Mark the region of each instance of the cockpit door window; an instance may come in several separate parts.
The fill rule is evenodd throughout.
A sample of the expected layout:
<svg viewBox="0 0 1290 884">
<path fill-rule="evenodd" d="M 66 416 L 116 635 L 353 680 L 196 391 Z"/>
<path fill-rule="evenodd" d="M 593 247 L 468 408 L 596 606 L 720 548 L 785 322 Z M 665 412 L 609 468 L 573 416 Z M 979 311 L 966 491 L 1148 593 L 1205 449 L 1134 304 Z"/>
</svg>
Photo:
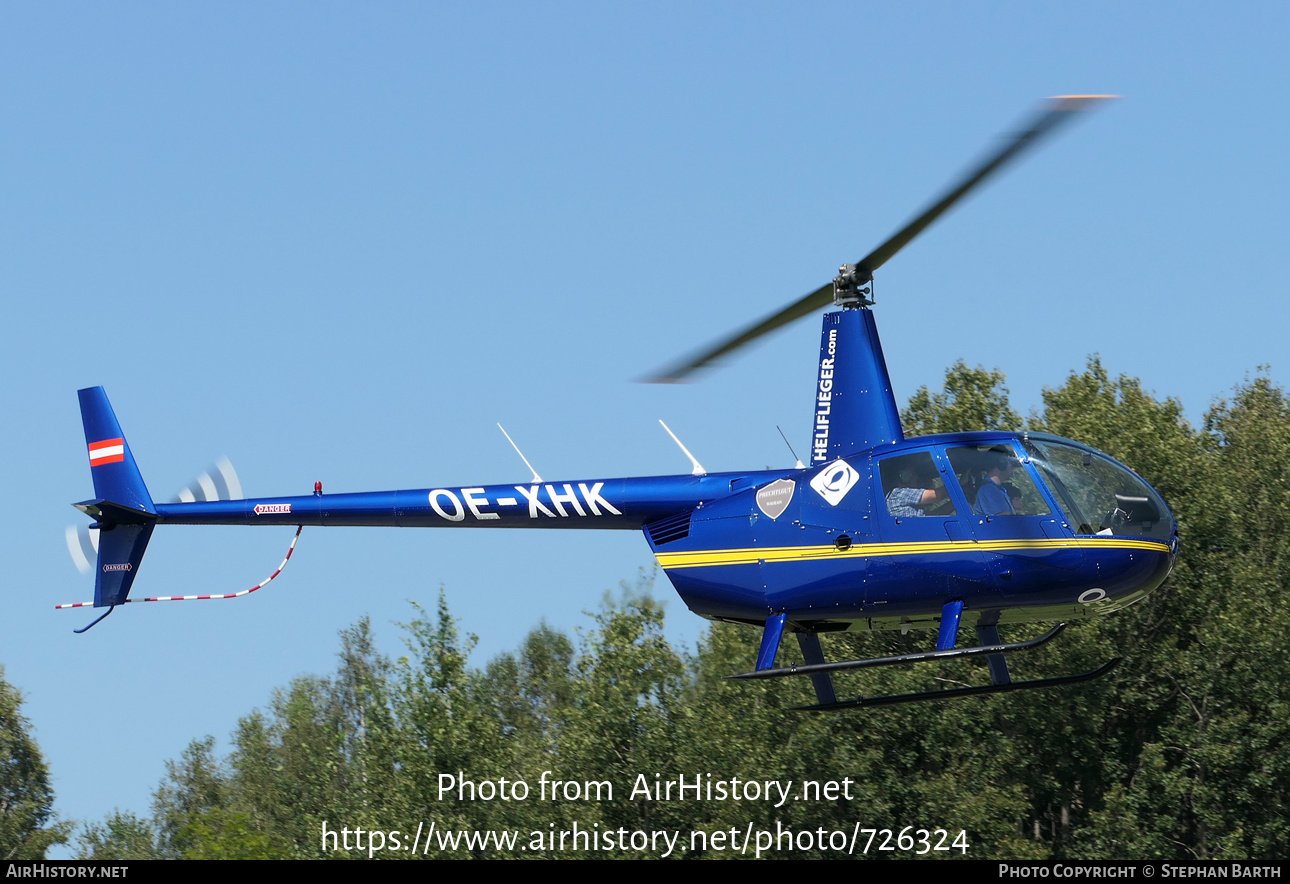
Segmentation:
<svg viewBox="0 0 1290 884">
<path fill-rule="evenodd" d="M 930 516 L 952 516 L 958 513 L 930 453 L 924 451 L 887 458 L 880 462 L 880 479 L 888 515 L 898 518 L 912 518 Z"/>
<path fill-rule="evenodd" d="M 986 516 L 1021 515 L 1025 516 L 1050 515 L 1051 510 L 1023 464 L 1019 460 L 1012 445 L 1007 443 L 993 443 L 985 445 L 953 447 L 947 453 L 953 470 L 975 514 Z"/>
</svg>

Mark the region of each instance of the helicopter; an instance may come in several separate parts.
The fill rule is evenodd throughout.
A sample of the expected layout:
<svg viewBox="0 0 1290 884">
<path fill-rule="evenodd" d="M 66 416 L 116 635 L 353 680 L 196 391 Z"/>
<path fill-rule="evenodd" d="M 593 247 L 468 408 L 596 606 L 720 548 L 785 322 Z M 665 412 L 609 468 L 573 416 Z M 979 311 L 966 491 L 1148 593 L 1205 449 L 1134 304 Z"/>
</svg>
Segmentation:
<svg viewBox="0 0 1290 884">
<path fill-rule="evenodd" d="M 743 624 L 762 631 L 754 668 L 731 679 L 810 678 L 817 703 L 798 708 L 818 712 L 1069 685 L 1100 677 L 1117 665 L 1117 658 L 1088 673 L 1013 682 L 1007 656 L 1051 642 L 1071 620 L 1112 613 L 1143 598 L 1167 578 L 1179 552 L 1178 527 L 1164 499 L 1130 467 L 1081 443 L 1042 433 L 989 431 L 905 438 L 873 314 L 873 274 L 910 241 L 982 182 L 1072 118 L 1112 97 L 1083 95 L 1049 98 L 1020 129 L 875 250 L 787 308 L 668 367 L 651 381 L 685 381 L 728 354 L 781 327 L 831 304 L 838 308 L 823 315 L 808 462 L 789 469 L 708 473 L 670 431 L 694 466 L 689 475 L 543 481 L 535 471 L 530 482 L 333 494 L 316 484 L 312 495 L 239 499 L 189 493 L 175 503 L 154 503 L 102 386 L 78 391 L 96 498 L 73 505 L 94 520 L 98 540 L 94 601 L 57 606 L 108 608 L 81 633 L 130 602 L 239 597 L 258 590 L 282 572 L 296 543 L 273 575 L 254 588 L 224 596 L 128 597 L 156 525 L 236 525 L 297 526 L 351 526 L 641 530 L 662 570 L 690 610 L 707 619 Z M 838 699 L 833 672 L 984 656 L 989 683 L 899 695 Z M 915 654 L 828 662 L 821 634 L 865 630 L 936 631 L 935 647 Z M 1005 643 L 1000 626 L 1054 620 L 1057 626 L 1029 641 Z M 785 632 L 796 636 L 804 664 L 776 667 Z M 973 626 L 978 643 L 959 646 L 959 631 Z"/>
</svg>

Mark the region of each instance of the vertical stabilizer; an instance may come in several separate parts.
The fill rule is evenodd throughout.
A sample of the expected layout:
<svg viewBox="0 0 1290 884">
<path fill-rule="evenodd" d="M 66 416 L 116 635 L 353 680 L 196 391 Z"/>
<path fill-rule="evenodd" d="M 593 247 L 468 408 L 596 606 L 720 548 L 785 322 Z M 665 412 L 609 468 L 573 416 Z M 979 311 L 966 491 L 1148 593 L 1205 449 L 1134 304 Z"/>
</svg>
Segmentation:
<svg viewBox="0 0 1290 884">
<path fill-rule="evenodd" d="M 815 417 L 812 429 L 811 465 L 816 466 L 858 451 L 903 440 L 904 436 L 876 326 L 871 310 L 861 308 L 836 311 L 824 314 L 815 400 Z"/>
<path fill-rule="evenodd" d="M 148 491 L 105 392 L 101 386 L 78 390 L 84 429 L 96 498 L 155 515 L 156 511 Z"/>
</svg>

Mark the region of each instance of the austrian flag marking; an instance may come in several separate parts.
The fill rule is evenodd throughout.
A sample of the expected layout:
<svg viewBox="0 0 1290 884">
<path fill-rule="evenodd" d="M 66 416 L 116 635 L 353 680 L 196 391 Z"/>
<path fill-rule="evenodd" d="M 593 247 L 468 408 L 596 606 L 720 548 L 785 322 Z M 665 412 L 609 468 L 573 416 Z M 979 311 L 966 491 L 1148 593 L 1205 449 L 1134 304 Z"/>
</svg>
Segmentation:
<svg viewBox="0 0 1290 884">
<path fill-rule="evenodd" d="M 88 449 L 91 467 L 124 461 L 124 438 L 114 438 L 88 444 Z"/>
<path fill-rule="evenodd" d="M 276 513 L 291 513 L 291 504 L 261 504 L 254 507 L 254 513 L 257 515 Z"/>
</svg>

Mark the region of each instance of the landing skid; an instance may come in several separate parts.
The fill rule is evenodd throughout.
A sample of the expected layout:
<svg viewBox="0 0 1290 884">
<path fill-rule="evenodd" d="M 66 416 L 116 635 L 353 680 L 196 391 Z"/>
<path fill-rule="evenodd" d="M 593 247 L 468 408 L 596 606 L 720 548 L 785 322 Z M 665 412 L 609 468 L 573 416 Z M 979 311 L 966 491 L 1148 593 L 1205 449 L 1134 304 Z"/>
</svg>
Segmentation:
<svg viewBox="0 0 1290 884">
<path fill-rule="evenodd" d="M 890 665 L 897 665 L 984 655 L 1002 654 L 1034 648 L 1051 640 L 1066 628 L 1066 623 L 1061 623 L 1040 637 L 1024 642 L 922 652 L 895 656 L 796 666 L 774 669 L 765 669 L 725 676 L 730 679 L 760 679 L 834 672 Z"/>
<path fill-rule="evenodd" d="M 797 711 L 825 712 L 856 708 L 948 699 L 957 697 L 1000 693 L 1080 683 L 1098 678 L 1110 671 L 1120 662 L 1120 658 L 1114 658 L 1097 669 L 1080 674 L 996 685 L 992 684 L 953 689 L 876 697 L 858 697 L 852 700 L 840 701 L 832 703 L 792 707 Z"/>
<path fill-rule="evenodd" d="M 944 606 L 941 632 L 936 650 L 895 656 L 825 663 L 817 632 L 799 631 L 797 636 L 806 660 L 805 664 L 773 669 L 773 661 L 783 632 L 787 624 L 785 614 L 774 615 L 768 619 L 755 671 L 726 676 L 731 679 L 762 679 L 802 676 L 810 677 L 817 696 L 817 704 L 794 707 L 798 710 L 819 712 L 926 701 L 1036 689 L 1080 683 L 1102 677 L 1119 663 L 1119 657 L 1092 671 L 1073 675 L 1017 682 L 1012 681 L 1004 655 L 1037 647 L 1055 638 L 1067 625 L 1062 623 L 1035 639 L 1014 643 L 1002 643 L 995 623 L 978 623 L 976 630 L 980 645 L 964 648 L 953 648 L 962 607 L 962 602 L 951 602 Z M 980 656 L 985 656 L 992 684 L 905 694 L 837 700 L 832 681 L 833 672 Z"/>
</svg>

